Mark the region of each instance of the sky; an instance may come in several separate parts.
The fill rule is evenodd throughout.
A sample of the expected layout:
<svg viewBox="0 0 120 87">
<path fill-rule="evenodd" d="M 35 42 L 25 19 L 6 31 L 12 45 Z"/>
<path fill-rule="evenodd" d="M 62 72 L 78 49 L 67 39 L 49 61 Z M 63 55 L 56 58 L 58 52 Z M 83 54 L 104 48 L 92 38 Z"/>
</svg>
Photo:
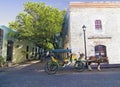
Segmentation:
<svg viewBox="0 0 120 87">
<path fill-rule="evenodd" d="M 69 7 L 69 3 L 72 2 L 88 2 L 99 1 L 97 2 L 102 1 L 114 1 L 116 0 L 0 0 L 0 25 L 3 25 L 8 26 L 9 22 L 10 22 L 14 21 L 16 17 L 19 13 L 23 11 L 24 7 L 23 8 L 23 3 L 25 3 L 29 1 L 32 2 L 42 2 L 47 3 L 45 4 L 56 8 L 57 8 L 61 10 L 65 9 Z M 117 0 L 115 1 L 120 1 L 120 0 Z"/>
</svg>

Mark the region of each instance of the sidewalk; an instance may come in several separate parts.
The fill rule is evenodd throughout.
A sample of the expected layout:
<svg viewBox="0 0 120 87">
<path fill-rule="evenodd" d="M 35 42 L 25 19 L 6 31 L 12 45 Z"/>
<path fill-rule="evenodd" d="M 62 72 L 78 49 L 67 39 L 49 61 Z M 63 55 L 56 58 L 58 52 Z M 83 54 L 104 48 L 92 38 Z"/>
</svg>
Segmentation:
<svg viewBox="0 0 120 87">
<path fill-rule="evenodd" d="M 19 69 L 29 66 L 36 63 L 40 62 L 40 60 L 32 60 L 34 61 L 29 61 L 19 64 L 15 64 L 9 67 L 3 67 L 5 68 L 0 67 L 0 72 L 8 71 L 12 70 Z"/>
<path fill-rule="evenodd" d="M 107 68 L 120 68 L 120 64 L 102 64 L 100 65 L 102 69 L 103 67 L 104 69 Z M 97 66 L 97 64 L 93 65 L 90 65 L 94 68 L 98 67 Z"/>
</svg>

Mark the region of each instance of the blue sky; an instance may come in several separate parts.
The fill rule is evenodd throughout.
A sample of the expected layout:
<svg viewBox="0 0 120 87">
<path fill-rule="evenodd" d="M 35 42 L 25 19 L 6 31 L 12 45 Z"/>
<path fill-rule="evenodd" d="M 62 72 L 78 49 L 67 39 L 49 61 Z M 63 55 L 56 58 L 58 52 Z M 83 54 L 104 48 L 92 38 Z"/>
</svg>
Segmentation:
<svg viewBox="0 0 120 87">
<path fill-rule="evenodd" d="M 44 2 L 48 5 L 53 6 L 51 7 L 55 7 L 61 10 L 66 9 L 64 8 L 68 8 L 69 4 L 69 2 L 73 2 L 77 1 L 78 3 L 78 1 L 82 2 L 86 2 L 101 1 L 115 1 L 113 0 L 0 0 L 0 25 L 4 25 L 8 26 L 8 23 L 15 20 L 15 18 L 19 13 L 23 11 L 23 3 L 30 1 L 35 2 Z"/>
</svg>

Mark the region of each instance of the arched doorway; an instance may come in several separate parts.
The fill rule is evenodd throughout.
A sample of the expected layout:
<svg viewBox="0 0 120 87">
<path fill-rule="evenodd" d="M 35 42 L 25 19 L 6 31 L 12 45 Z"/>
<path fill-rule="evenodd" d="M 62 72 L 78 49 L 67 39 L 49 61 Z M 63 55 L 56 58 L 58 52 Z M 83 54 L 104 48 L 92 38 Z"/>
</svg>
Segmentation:
<svg viewBox="0 0 120 87">
<path fill-rule="evenodd" d="M 95 47 L 95 56 L 98 56 L 107 57 L 106 46 L 102 45 L 98 45 L 96 46 Z"/>
</svg>

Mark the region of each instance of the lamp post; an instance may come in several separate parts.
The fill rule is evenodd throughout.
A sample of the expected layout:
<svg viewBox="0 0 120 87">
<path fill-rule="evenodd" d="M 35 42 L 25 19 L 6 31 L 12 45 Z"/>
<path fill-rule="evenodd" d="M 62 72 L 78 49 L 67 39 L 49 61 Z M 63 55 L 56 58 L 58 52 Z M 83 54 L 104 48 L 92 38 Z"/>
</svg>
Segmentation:
<svg viewBox="0 0 120 87">
<path fill-rule="evenodd" d="M 85 60 L 87 60 L 87 56 L 86 43 L 86 26 L 84 24 L 82 27 L 84 35 L 84 44 L 85 56 Z M 86 68 L 87 66 L 87 61 L 86 63 Z"/>
</svg>

